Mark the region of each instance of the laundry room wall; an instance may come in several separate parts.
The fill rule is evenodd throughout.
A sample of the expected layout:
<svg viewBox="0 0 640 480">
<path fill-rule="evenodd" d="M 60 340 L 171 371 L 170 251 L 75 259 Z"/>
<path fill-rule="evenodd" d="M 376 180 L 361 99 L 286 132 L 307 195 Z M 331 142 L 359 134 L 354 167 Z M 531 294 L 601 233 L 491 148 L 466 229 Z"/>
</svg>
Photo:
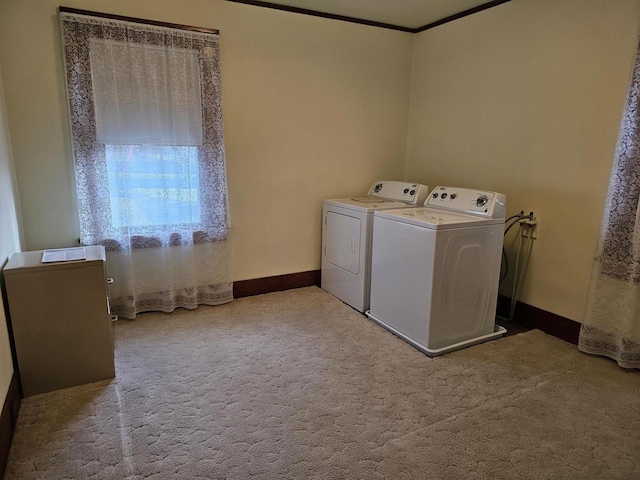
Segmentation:
<svg viewBox="0 0 640 480">
<path fill-rule="evenodd" d="M 625 96 L 632 69 L 640 20 L 640 3 L 636 0 L 516 0 L 420 33 L 415 38 L 406 177 L 417 181 L 498 191 L 507 194 L 508 214 L 533 210 L 540 221 L 539 237 L 534 243 L 529 269 L 520 299 L 527 303 L 580 322 L 582 316 Z M 513 263 L 513 237 L 508 242 Z M 502 293 L 511 295 L 507 284 Z"/>
<path fill-rule="evenodd" d="M 413 39 L 411 34 L 217 0 L 136 0 L 66 0 L 64 6 L 217 29 L 221 31 L 222 85 L 228 179 L 233 241 L 233 279 L 240 280 L 316 269 L 320 266 L 321 207 L 323 198 L 364 194 L 377 178 L 402 180 L 404 172 Z M 23 213 L 26 249 L 73 246 L 78 236 L 78 227 L 57 9 L 58 0 L 5 0 L 0 3 L 0 63 L 4 71 L 9 121 Z"/>
<path fill-rule="evenodd" d="M 0 70 L 0 269 L 4 266 L 13 253 L 20 250 L 19 215 L 13 162 L 6 113 L 4 92 L 1 68 Z M 13 366 L 7 329 L 5 308 L 0 297 L 0 405 L 4 405 L 13 373 Z"/>
</svg>

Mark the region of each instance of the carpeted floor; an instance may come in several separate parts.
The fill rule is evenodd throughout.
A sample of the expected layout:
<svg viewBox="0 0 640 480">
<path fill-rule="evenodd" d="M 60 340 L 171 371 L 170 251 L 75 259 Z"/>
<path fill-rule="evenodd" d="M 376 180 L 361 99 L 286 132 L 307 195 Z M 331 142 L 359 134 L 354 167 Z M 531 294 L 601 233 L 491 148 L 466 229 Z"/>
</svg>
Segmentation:
<svg viewBox="0 0 640 480">
<path fill-rule="evenodd" d="M 223 479 L 378 479 L 640 479 L 640 372 L 620 370 L 614 362 L 579 353 L 576 347 L 535 330 L 436 358 L 430 359 L 321 290 L 313 287 L 237 300 L 224 306 L 162 314 L 146 314 L 131 322 L 121 321 L 116 326 L 117 379 L 24 399 L 6 471 L 6 479 Z"/>
</svg>

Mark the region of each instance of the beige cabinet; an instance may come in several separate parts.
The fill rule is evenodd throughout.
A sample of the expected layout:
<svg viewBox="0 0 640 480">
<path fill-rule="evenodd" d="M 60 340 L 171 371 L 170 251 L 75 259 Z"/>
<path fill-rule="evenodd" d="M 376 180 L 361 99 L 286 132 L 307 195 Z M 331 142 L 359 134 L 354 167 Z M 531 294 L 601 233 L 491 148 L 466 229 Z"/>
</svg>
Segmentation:
<svg viewBox="0 0 640 480">
<path fill-rule="evenodd" d="M 108 304 L 108 291 L 105 270 L 105 252 L 102 246 L 85 247 L 86 259 L 69 262 L 41 263 L 43 251 L 22 252 L 14 254 L 3 270 L 22 386 L 24 396 L 28 396 L 114 377 L 114 350 L 112 324 Z"/>
</svg>

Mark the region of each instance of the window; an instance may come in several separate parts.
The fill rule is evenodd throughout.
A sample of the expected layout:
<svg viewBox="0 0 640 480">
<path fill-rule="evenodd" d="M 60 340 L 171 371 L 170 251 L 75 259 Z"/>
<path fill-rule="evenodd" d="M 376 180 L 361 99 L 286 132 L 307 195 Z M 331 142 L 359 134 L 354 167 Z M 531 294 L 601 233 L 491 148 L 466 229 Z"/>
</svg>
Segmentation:
<svg viewBox="0 0 640 480">
<path fill-rule="evenodd" d="M 198 163 L 198 148 L 190 146 L 106 145 L 106 153 L 112 223 L 115 228 L 169 225 L 196 225 L 201 223 Z"/>
<path fill-rule="evenodd" d="M 218 34 L 153 25 L 143 20 L 105 18 L 75 11 L 60 13 L 68 95 L 81 241 L 85 245 L 103 244 L 108 252 L 107 271 L 115 281 L 110 287 L 111 311 L 129 319 L 144 311 L 170 311 L 177 307 L 195 308 L 199 304 L 217 305 L 233 299 L 229 267 L 229 234 L 221 104 Z"/>
<path fill-rule="evenodd" d="M 178 245 L 224 240 L 229 235 L 220 92 L 218 35 L 194 32 L 80 15 L 65 17 L 61 14 L 70 105 L 76 179 L 80 213 L 81 241 L 86 244 L 104 243 L 108 248 L 123 249 Z"/>
</svg>

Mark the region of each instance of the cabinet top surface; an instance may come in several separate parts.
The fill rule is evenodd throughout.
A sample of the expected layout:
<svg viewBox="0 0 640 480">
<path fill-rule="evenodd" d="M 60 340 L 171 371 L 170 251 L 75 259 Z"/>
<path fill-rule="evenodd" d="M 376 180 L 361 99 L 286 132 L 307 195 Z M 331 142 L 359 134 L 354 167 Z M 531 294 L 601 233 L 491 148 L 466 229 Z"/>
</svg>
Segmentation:
<svg viewBox="0 0 640 480">
<path fill-rule="evenodd" d="M 92 263 L 103 263 L 106 259 L 104 246 L 98 245 L 96 246 L 85 246 L 86 259 L 73 261 L 45 263 L 42 263 L 43 250 L 14 253 L 6 265 L 3 270 L 5 275 L 22 272 L 27 269 L 31 272 L 43 270 L 74 268 L 85 266 Z"/>
</svg>

